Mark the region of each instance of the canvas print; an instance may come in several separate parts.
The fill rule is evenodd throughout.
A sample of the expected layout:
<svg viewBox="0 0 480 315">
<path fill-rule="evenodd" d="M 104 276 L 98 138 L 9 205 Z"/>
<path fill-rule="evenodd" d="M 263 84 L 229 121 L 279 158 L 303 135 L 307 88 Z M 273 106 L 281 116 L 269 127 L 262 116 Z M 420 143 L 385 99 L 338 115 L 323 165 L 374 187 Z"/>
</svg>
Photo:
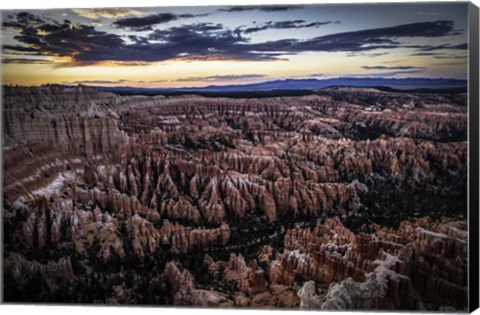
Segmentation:
<svg viewBox="0 0 480 315">
<path fill-rule="evenodd" d="M 464 311 L 468 309 L 467 141 L 468 25 L 468 2 L 448 3 L 222 6 L 16 10 L 3 10 L 2 21 L 3 281 L 5 303 L 97 304 L 315 310 L 373 310 Z"/>
</svg>

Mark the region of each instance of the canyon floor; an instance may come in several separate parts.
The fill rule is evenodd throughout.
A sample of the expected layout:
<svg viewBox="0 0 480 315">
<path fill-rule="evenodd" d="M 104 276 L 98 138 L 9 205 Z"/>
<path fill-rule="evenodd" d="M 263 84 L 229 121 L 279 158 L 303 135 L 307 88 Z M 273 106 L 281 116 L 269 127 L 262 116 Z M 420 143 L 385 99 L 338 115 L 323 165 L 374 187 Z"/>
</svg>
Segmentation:
<svg viewBox="0 0 480 315">
<path fill-rule="evenodd" d="M 87 87 L 48 86 L 35 88 L 4 87 L 3 112 L 3 180 L 4 300 L 8 302 L 126 304 L 225 307 L 327 309 L 465 310 L 467 306 L 467 98 L 465 93 L 423 93 L 384 91 L 372 88 L 331 87 L 315 91 L 310 95 L 290 97 L 238 98 L 186 96 L 121 96 Z"/>
</svg>

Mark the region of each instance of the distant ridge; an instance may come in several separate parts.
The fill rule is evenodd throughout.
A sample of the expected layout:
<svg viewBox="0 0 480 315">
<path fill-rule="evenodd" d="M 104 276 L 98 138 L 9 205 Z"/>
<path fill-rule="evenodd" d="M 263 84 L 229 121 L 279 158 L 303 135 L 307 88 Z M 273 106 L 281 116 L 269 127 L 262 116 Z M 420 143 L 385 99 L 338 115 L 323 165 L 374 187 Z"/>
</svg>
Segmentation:
<svg viewBox="0 0 480 315">
<path fill-rule="evenodd" d="M 277 91 L 313 90 L 337 86 L 360 87 L 373 87 L 387 91 L 388 89 L 404 91 L 429 92 L 439 92 L 439 90 L 454 92 L 465 92 L 467 87 L 467 80 L 442 78 L 357 78 L 345 77 L 343 78 L 317 79 L 294 79 L 276 80 L 249 84 L 227 85 L 223 86 L 213 85 L 202 87 L 162 88 L 113 87 L 96 87 L 100 90 L 123 93 L 133 93 L 138 94 L 143 93 L 150 94 L 171 93 L 175 94 L 181 92 L 190 92 L 194 93 L 199 92 L 228 93 L 250 92 Z"/>
</svg>

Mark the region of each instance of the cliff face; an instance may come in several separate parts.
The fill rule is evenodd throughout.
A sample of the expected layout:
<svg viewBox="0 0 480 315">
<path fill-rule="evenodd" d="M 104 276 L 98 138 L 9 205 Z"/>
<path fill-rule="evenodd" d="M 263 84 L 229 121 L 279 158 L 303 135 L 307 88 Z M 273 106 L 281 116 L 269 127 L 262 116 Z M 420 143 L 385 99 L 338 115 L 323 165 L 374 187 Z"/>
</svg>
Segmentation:
<svg viewBox="0 0 480 315">
<path fill-rule="evenodd" d="M 64 301 L 269 307 L 338 308 L 436 308 L 447 305 L 461 310 L 466 302 L 465 229 L 461 220 L 466 214 L 467 160 L 465 96 L 381 92 L 374 89 L 326 89 L 310 96 L 255 99 L 206 98 L 197 96 L 167 97 L 123 97 L 89 88 L 46 87 L 42 88 L 6 88 L 4 100 L 4 205 L 6 256 L 10 258 L 5 277 L 38 291 L 48 288 L 48 295 L 34 295 L 34 301 Z M 7 299 L 30 299 L 31 292 L 15 285 Z M 73 283 L 68 286 L 54 286 L 56 277 L 52 269 Z M 18 279 L 19 269 L 30 275 L 24 279 Z"/>
<path fill-rule="evenodd" d="M 76 171 L 83 167 L 83 161 L 101 161 L 119 148 L 120 143 L 127 141 L 124 134 L 119 131 L 117 117 L 111 107 L 118 103 L 119 99 L 115 95 L 107 93 L 100 93 L 90 88 L 52 88 L 43 89 L 25 88 L 4 88 L 5 95 L 3 101 L 3 110 L 4 150 L 5 154 L 4 167 L 6 182 L 4 189 L 7 199 L 14 200 L 22 196 L 29 196 L 40 193 L 36 190 L 52 186 L 58 188 L 68 171 Z"/>
</svg>

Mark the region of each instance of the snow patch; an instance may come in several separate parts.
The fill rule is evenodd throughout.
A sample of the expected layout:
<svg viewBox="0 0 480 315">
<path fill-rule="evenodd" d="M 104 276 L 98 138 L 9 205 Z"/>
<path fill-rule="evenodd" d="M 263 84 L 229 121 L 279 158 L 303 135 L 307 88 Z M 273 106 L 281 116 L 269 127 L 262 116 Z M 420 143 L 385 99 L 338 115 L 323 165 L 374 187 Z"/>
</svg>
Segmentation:
<svg viewBox="0 0 480 315">
<path fill-rule="evenodd" d="M 61 173 L 48 185 L 42 188 L 36 190 L 32 192 L 33 195 L 49 197 L 62 189 L 65 181 L 71 179 L 75 176 L 73 174 L 69 172 L 70 173 Z"/>
<path fill-rule="evenodd" d="M 422 234 L 433 237 L 438 238 L 448 238 L 448 236 L 446 234 L 434 232 L 430 231 L 420 227 L 417 227 L 416 230 Z"/>
</svg>

